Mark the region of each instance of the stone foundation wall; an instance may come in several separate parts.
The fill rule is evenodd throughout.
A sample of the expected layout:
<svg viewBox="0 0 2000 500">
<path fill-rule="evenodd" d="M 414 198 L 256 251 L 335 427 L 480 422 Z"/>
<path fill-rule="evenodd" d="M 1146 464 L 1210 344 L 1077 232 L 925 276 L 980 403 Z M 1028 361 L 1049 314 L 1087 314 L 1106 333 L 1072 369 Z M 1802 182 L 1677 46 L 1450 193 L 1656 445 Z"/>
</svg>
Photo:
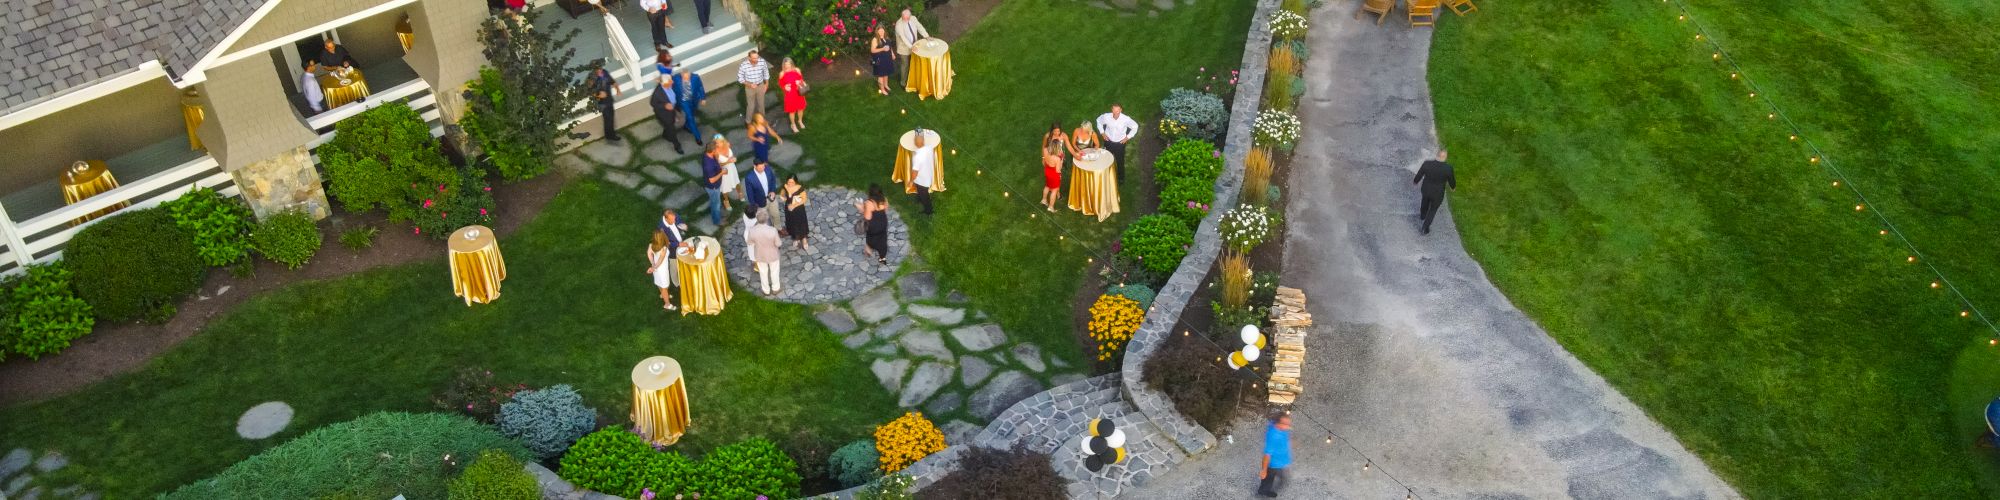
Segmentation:
<svg viewBox="0 0 2000 500">
<path fill-rule="evenodd" d="M 316 220 L 330 216 L 330 209 L 319 174 L 305 147 L 297 147 L 272 157 L 254 162 L 231 173 L 245 200 L 259 219 L 290 209 L 302 210 Z"/>
</svg>

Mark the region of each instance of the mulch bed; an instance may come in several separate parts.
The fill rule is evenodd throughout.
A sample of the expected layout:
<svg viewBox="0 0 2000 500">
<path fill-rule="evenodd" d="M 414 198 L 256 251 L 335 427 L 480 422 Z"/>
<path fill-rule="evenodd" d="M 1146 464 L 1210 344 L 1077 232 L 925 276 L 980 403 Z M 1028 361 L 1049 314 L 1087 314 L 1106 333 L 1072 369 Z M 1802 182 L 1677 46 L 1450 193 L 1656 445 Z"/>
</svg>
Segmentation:
<svg viewBox="0 0 2000 500">
<path fill-rule="evenodd" d="M 308 264 L 294 271 L 259 257 L 247 277 L 226 269 L 212 269 L 198 294 L 182 301 L 174 318 L 165 324 L 98 324 L 94 331 L 60 353 L 37 360 L 15 357 L 0 363 L 0 406 L 11 406 L 59 396 L 112 377 L 137 370 L 204 328 L 210 321 L 255 296 L 303 281 L 335 278 L 367 270 L 442 257 L 442 243 L 413 233 L 405 225 L 388 223 L 381 213 L 352 214 L 337 210 L 319 224 L 324 245 Z M 554 172 L 529 181 L 494 186 L 493 191 L 499 211 L 493 228 L 503 235 L 510 234 L 534 218 L 568 181 L 564 175 Z M 356 252 L 339 244 L 340 232 L 363 224 L 381 229 L 372 247 Z"/>
</svg>

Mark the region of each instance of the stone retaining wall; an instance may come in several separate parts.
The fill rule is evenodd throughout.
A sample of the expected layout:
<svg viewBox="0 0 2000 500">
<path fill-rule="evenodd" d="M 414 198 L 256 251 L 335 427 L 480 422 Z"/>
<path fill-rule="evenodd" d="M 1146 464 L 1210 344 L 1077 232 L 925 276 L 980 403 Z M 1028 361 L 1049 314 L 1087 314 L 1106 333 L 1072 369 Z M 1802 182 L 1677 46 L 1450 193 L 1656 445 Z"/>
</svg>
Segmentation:
<svg viewBox="0 0 2000 500">
<path fill-rule="evenodd" d="M 1145 386 L 1143 365 L 1174 330 L 1186 306 L 1219 254 L 1222 244 L 1217 228 L 1224 209 L 1235 205 L 1248 153 L 1253 146 L 1251 126 L 1258 112 L 1272 38 L 1266 26 L 1279 0 L 1258 0 L 1245 44 L 1236 93 L 1223 152 L 1226 165 L 1216 184 L 1212 210 L 1200 223 L 1190 250 L 1166 285 L 1161 288 L 1143 324 L 1134 334 L 1127 347 L 1122 367 L 1124 392 L 1128 400 L 1191 456 L 1215 446 L 1215 436 L 1179 412 L 1164 395 Z"/>
</svg>

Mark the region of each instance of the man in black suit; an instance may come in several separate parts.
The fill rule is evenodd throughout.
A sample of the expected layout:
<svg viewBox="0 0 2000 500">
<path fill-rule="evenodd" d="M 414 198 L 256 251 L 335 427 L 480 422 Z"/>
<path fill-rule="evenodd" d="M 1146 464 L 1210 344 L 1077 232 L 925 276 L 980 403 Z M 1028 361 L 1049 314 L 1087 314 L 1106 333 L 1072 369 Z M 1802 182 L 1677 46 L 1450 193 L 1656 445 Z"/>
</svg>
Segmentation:
<svg viewBox="0 0 2000 500">
<path fill-rule="evenodd" d="M 677 137 L 677 131 L 680 127 L 675 124 L 675 120 L 680 114 L 677 105 L 677 98 L 674 93 L 669 90 L 670 84 L 667 80 L 667 76 L 663 75 L 650 96 L 650 103 L 655 119 L 662 128 L 664 138 L 670 142 L 677 154 L 684 154 L 683 148 Z"/>
<path fill-rule="evenodd" d="M 1422 196 L 1419 216 L 1422 221 L 1421 233 L 1427 235 L 1438 210 L 1445 199 L 1447 189 L 1456 190 L 1456 183 L 1453 169 L 1447 162 L 1447 151 L 1440 147 L 1436 160 L 1427 160 L 1421 164 L 1413 180 L 1413 184 L 1419 184 Z"/>
<path fill-rule="evenodd" d="M 337 68 L 352 68 L 354 60 L 345 48 L 329 38 L 324 40 L 323 49 L 317 58 L 320 65 L 330 70 Z"/>
<path fill-rule="evenodd" d="M 590 83 L 593 93 L 593 97 L 597 102 L 603 125 L 605 141 L 612 143 L 621 142 L 621 138 L 615 131 L 615 116 L 616 98 L 622 94 L 622 89 L 618 86 L 613 78 L 603 66 L 603 62 L 599 61 L 590 78 Z"/>
</svg>

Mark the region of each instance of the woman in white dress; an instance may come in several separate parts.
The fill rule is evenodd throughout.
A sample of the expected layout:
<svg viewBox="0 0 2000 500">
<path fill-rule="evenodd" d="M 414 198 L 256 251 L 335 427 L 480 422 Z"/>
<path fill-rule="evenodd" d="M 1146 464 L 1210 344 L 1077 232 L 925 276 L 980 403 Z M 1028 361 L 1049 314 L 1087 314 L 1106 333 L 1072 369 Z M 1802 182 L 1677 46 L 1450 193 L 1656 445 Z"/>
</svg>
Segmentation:
<svg viewBox="0 0 2000 500">
<path fill-rule="evenodd" d="M 731 197 L 742 201 L 744 196 L 740 188 L 740 176 L 736 159 L 733 154 L 733 147 L 722 134 L 715 134 L 712 138 L 713 142 L 720 145 L 720 153 L 717 158 L 719 163 L 723 166 L 725 174 L 719 182 L 718 190 L 726 194 L 722 199 L 722 206 L 725 211 L 731 210 Z"/>
<path fill-rule="evenodd" d="M 663 309 L 671 311 L 678 309 L 674 303 L 671 291 L 677 278 L 675 269 L 676 265 L 674 258 L 675 249 L 669 245 L 668 237 L 664 232 L 656 230 L 653 235 L 652 241 L 647 250 L 649 262 L 647 273 L 651 275 L 664 303 Z"/>
</svg>

